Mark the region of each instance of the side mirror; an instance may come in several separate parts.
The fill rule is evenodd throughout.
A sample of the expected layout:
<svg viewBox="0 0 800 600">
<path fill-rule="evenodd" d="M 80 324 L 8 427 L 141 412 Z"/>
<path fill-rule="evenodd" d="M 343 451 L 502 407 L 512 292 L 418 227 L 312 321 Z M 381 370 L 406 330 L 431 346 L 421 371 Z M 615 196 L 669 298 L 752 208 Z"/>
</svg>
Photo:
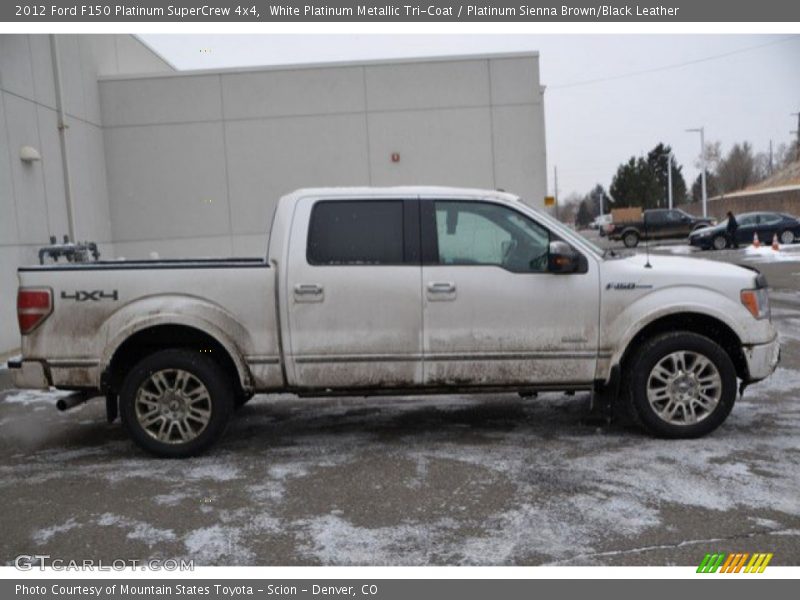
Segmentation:
<svg viewBox="0 0 800 600">
<path fill-rule="evenodd" d="M 561 240 L 550 242 L 548 257 L 548 271 L 552 273 L 574 273 L 582 270 L 583 265 L 585 258 L 577 252 L 567 243 Z"/>
</svg>

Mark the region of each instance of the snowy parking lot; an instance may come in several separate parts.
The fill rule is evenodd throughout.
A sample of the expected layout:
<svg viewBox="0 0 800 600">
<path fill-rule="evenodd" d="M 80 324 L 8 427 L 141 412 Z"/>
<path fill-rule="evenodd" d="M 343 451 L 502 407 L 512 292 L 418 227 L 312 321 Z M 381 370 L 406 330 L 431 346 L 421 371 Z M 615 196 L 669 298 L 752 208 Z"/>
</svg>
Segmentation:
<svg viewBox="0 0 800 600">
<path fill-rule="evenodd" d="M 5 506 L 0 518 L 0 560 L 9 565 L 18 554 L 50 554 L 52 558 L 85 559 L 194 558 L 197 564 L 348 565 L 450 564 L 695 565 L 710 551 L 773 552 L 772 565 L 800 563 L 800 254 L 797 260 L 758 260 L 773 286 L 773 318 L 782 336 L 782 363 L 773 377 L 748 389 L 725 424 L 710 437 L 688 441 L 655 440 L 631 429 L 586 424 L 587 395 L 544 394 L 530 400 L 506 395 L 381 398 L 305 399 L 259 396 L 238 413 L 222 441 L 205 457 L 174 461 L 149 458 L 128 440 L 118 423 L 107 425 L 101 401 L 61 414 L 55 410 L 56 393 L 0 391 L 0 495 Z M 742 260 L 747 251 L 716 253 L 715 258 Z"/>
</svg>

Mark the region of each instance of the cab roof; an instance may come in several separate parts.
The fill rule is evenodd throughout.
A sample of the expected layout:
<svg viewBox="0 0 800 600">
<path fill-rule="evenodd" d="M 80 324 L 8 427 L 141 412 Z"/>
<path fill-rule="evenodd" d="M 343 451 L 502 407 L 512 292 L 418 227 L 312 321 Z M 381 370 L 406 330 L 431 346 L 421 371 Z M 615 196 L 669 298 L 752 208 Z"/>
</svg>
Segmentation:
<svg viewBox="0 0 800 600">
<path fill-rule="evenodd" d="M 492 199 L 508 203 L 519 202 L 521 197 L 504 191 L 483 189 L 440 186 L 414 186 L 372 187 L 364 186 L 360 187 L 335 187 L 301 188 L 283 197 L 295 200 L 306 197 L 349 197 L 354 199 L 363 198 L 440 198 L 445 197 L 469 200 Z"/>
</svg>

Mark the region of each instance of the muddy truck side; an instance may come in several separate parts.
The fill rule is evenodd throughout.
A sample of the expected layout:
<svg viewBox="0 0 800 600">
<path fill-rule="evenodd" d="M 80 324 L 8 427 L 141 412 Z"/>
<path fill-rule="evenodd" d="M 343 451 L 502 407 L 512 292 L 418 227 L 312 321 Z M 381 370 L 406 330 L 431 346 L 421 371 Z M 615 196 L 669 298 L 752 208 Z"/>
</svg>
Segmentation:
<svg viewBox="0 0 800 600">
<path fill-rule="evenodd" d="M 431 187 L 306 189 L 289 194 L 278 201 L 265 258 L 104 262 L 20 267 L 18 309 L 22 356 L 9 362 L 19 387 L 71 390 L 58 401 L 63 410 L 97 397 L 105 398 L 108 420 L 120 419 L 134 442 L 160 456 L 178 457 L 198 454 L 220 437 L 236 408 L 257 393 L 288 392 L 308 396 L 491 392 L 591 391 L 595 410 L 633 420 L 654 435 L 677 438 L 697 437 L 718 428 L 732 409 L 738 390 L 771 374 L 779 359 L 778 337 L 771 323 L 766 280 L 755 270 L 696 259 L 659 256 L 614 257 L 510 193 Z"/>
</svg>

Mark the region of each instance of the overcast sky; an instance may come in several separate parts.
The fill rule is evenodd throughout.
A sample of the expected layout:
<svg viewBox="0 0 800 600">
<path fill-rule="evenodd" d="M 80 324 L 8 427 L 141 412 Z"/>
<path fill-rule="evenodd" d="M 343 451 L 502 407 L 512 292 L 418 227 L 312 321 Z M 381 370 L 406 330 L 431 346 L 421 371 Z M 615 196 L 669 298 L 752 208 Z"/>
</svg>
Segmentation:
<svg viewBox="0 0 800 600">
<path fill-rule="evenodd" d="M 683 131 L 688 128 L 705 125 L 707 141 L 721 141 L 724 151 L 737 141 L 749 140 L 757 150 L 767 150 L 771 138 L 776 146 L 790 141 L 798 119 L 789 115 L 800 110 L 800 35 L 571 35 L 144 35 L 139 37 L 180 69 L 196 69 L 427 56 L 436 56 L 531 50 L 540 51 L 541 81 L 547 88 L 545 96 L 549 191 L 553 186 L 553 164 L 558 166 L 560 195 L 564 198 L 572 192 L 585 193 L 596 183 L 608 186 L 619 162 L 646 152 L 660 141 L 672 145 L 679 163 L 683 165 L 688 186 L 699 172 L 695 165 L 700 147 L 698 134 Z"/>
</svg>

